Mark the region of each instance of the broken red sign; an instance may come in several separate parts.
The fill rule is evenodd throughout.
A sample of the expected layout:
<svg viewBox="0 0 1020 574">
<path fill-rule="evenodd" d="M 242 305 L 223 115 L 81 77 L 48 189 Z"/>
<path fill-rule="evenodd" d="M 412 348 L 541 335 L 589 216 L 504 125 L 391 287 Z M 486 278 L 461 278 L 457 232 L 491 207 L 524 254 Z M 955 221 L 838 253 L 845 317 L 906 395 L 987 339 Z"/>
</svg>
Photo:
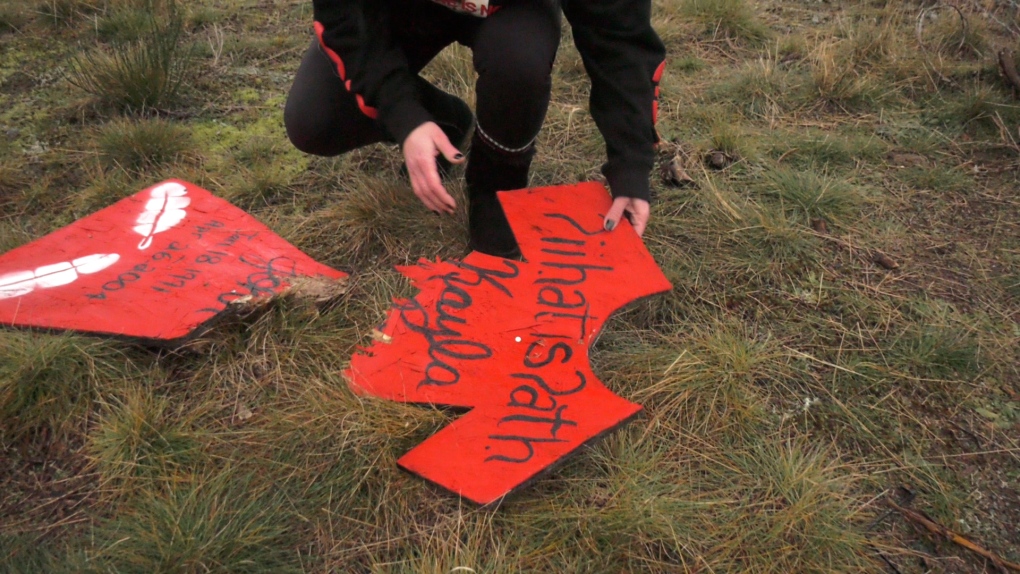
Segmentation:
<svg viewBox="0 0 1020 574">
<path fill-rule="evenodd" d="M 40 239 L 0 256 L 0 324 L 62 330 L 73 330 L 134 337 L 170 340 L 183 337 L 239 299 L 246 297 L 262 298 L 282 292 L 298 277 L 345 278 L 345 274 L 315 262 L 245 212 L 201 188 L 179 180 L 169 180 L 153 186 Z"/>
<path fill-rule="evenodd" d="M 400 458 L 399 465 L 481 505 L 496 501 L 597 436 L 632 418 L 642 408 L 613 394 L 595 376 L 588 363 L 588 350 L 610 313 L 634 300 L 672 288 L 630 225 L 624 221 L 614 232 L 603 232 L 602 220 L 612 201 L 602 184 L 587 184 L 500 193 L 500 198 L 527 262 L 517 262 L 471 252 L 462 262 L 430 263 L 398 268 L 421 291 L 414 299 L 397 301 L 374 345 L 353 357 L 347 375 L 354 391 L 395 401 L 465 407 L 471 411 Z"/>
</svg>

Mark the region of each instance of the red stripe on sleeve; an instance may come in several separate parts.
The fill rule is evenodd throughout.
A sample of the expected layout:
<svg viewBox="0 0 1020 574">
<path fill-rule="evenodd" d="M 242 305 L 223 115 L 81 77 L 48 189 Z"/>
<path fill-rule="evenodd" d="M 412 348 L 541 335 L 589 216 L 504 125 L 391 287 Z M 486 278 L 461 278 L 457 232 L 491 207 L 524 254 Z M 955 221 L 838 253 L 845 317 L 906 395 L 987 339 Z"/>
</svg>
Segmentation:
<svg viewBox="0 0 1020 574">
<path fill-rule="evenodd" d="M 657 123 L 658 109 L 658 103 L 660 91 L 659 84 L 667 62 L 663 60 L 654 72 L 652 79 L 655 86 L 652 107 L 652 116 L 653 124 Z"/>
<path fill-rule="evenodd" d="M 346 77 L 346 71 L 345 66 L 341 58 L 337 53 L 327 46 L 323 38 L 324 26 L 318 22 L 314 22 L 314 29 L 320 45 L 325 53 L 335 65 L 340 78 L 343 82 L 348 91 L 351 91 L 351 83 Z M 378 111 L 374 108 L 365 104 L 363 96 L 354 92 L 359 108 L 368 118 L 377 119 L 378 115 Z"/>
</svg>

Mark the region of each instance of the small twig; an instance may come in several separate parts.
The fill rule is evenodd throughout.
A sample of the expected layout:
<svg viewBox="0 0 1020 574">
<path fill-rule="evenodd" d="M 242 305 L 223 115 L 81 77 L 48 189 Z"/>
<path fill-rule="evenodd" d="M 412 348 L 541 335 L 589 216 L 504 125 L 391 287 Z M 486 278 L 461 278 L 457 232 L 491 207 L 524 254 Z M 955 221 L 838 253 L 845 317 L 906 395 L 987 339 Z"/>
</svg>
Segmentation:
<svg viewBox="0 0 1020 574">
<path fill-rule="evenodd" d="M 902 572 L 884 553 L 878 552 L 878 555 L 889 568 L 896 574 L 902 574 Z"/>
<path fill-rule="evenodd" d="M 223 52 L 225 41 L 225 36 L 223 31 L 218 24 L 213 24 L 212 28 L 209 35 L 210 36 L 208 41 L 213 58 L 212 67 L 214 68 L 218 67 L 221 56 Z"/>
<path fill-rule="evenodd" d="M 962 536 L 935 522 L 917 511 L 901 506 L 887 497 L 885 503 L 896 510 L 907 519 L 922 526 L 930 532 L 946 539 L 971 551 L 989 560 L 1003 571 L 1007 569 L 1020 572 L 1020 564 L 1009 562 Z"/>
<path fill-rule="evenodd" d="M 819 230 L 812 228 L 811 235 L 827 240 L 837 245 L 848 249 L 860 260 L 877 264 L 884 269 L 891 270 L 899 269 L 899 263 L 892 259 L 881 251 L 871 248 L 856 248 L 840 238 L 819 231 Z"/>
<path fill-rule="evenodd" d="M 1020 142 L 1013 137 L 1009 129 L 1005 124 L 998 112 L 996 112 L 992 118 L 997 127 L 1000 131 L 1000 136 L 1003 141 L 1005 146 L 1020 154 Z M 1020 126 L 1018 126 L 1018 138 L 1020 138 Z"/>
<path fill-rule="evenodd" d="M 895 490 L 903 493 L 901 500 L 902 504 L 909 505 L 917 495 L 913 490 L 906 486 L 898 486 Z M 896 511 L 894 508 L 888 508 L 885 512 L 872 521 L 865 530 L 866 532 L 870 531 Z M 884 499 L 891 495 L 887 489 L 883 494 L 879 495 Z"/>
</svg>

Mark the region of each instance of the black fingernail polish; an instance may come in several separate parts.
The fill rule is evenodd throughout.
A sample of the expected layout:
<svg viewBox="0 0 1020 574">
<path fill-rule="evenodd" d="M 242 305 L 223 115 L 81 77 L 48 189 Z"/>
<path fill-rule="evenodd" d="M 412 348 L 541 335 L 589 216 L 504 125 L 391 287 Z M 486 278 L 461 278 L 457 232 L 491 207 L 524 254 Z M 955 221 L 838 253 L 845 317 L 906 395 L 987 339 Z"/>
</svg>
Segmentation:
<svg viewBox="0 0 1020 574">
<path fill-rule="evenodd" d="M 616 221 L 608 219 L 607 219 L 604 224 L 604 228 L 608 231 L 612 231 L 615 227 L 616 225 Z"/>
<path fill-rule="evenodd" d="M 454 159 L 459 161 L 460 160 L 464 158 L 464 156 L 462 153 L 458 153 L 454 155 Z"/>
</svg>

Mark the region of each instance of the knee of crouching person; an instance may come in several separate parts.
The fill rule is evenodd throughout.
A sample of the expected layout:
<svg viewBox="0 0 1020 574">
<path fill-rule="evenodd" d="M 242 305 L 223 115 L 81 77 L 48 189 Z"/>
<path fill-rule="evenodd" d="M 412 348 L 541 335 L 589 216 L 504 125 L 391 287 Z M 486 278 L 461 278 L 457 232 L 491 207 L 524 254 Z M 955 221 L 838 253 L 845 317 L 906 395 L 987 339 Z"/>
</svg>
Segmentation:
<svg viewBox="0 0 1020 574">
<path fill-rule="evenodd" d="M 285 109 L 284 116 L 284 123 L 287 135 L 291 143 L 299 150 L 305 153 L 321 155 L 321 145 L 317 145 L 317 140 L 322 138 L 316 136 L 316 129 L 315 122 L 310 119 L 307 115 L 299 113 L 289 106 Z"/>
<path fill-rule="evenodd" d="M 551 90 L 551 67 L 550 63 L 523 49 L 511 49 L 504 55 L 505 59 L 499 73 L 499 77 L 504 84 L 511 87 L 518 93 L 526 97 L 541 98 Z"/>
</svg>

